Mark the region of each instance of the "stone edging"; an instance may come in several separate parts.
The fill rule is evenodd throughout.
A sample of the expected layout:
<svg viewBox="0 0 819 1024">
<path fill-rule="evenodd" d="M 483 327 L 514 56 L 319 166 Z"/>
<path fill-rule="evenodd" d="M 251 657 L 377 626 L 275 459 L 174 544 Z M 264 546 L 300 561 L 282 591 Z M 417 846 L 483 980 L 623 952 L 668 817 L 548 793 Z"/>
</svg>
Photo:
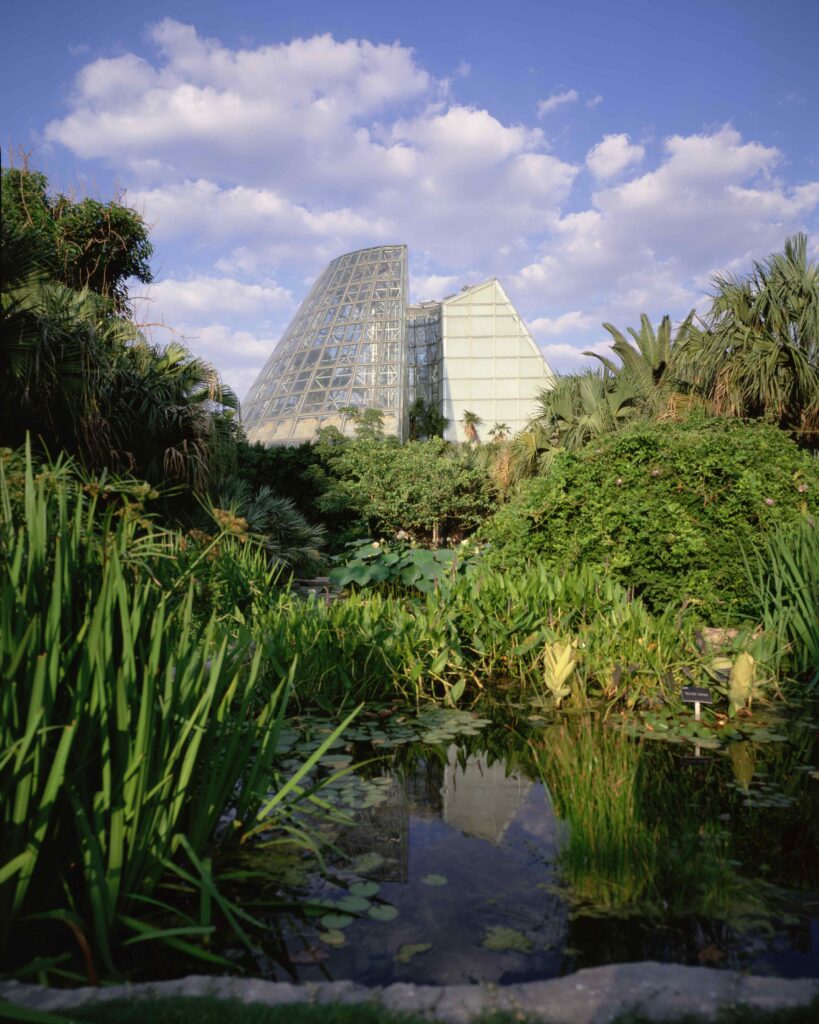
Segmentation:
<svg viewBox="0 0 819 1024">
<path fill-rule="evenodd" d="M 40 1011 L 72 1011 L 90 1003 L 120 999 L 180 996 L 191 997 L 203 996 L 270 1005 L 301 1003 L 379 1003 L 391 1011 L 420 1014 L 429 1020 L 465 1024 L 480 1014 L 495 1010 L 506 1011 L 543 1024 L 607 1024 L 620 1014 L 635 1010 L 654 1020 L 670 1020 L 688 1014 L 710 1021 L 720 1008 L 743 1005 L 762 1010 L 801 1006 L 819 998 L 819 979 L 790 979 L 745 975 L 734 971 L 645 962 L 610 965 L 582 970 L 562 978 L 504 986 L 480 984 L 469 985 L 431 986 L 397 983 L 381 988 L 368 988 L 349 981 L 296 984 L 234 977 L 190 976 L 178 980 L 113 986 L 104 988 L 52 989 L 10 981 L 0 983 L 0 1000 Z"/>
</svg>

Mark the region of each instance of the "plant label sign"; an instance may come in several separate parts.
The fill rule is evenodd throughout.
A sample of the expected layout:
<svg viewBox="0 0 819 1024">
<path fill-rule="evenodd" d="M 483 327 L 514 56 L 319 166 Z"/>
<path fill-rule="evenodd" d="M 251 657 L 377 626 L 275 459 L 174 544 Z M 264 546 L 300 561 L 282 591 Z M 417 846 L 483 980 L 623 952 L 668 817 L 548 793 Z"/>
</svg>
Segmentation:
<svg viewBox="0 0 819 1024">
<path fill-rule="evenodd" d="M 710 691 L 704 687 L 689 686 L 682 688 L 681 695 L 683 703 L 689 703 L 712 704 L 713 702 Z"/>
<path fill-rule="evenodd" d="M 694 705 L 695 720 L 700 720 L 700 710 L 702 704 L 712 704 L 713 700 L 710 691 L 703 687 L 690 686 L 682 688 L 681 693 L 682 702 Z"/>
</svg>

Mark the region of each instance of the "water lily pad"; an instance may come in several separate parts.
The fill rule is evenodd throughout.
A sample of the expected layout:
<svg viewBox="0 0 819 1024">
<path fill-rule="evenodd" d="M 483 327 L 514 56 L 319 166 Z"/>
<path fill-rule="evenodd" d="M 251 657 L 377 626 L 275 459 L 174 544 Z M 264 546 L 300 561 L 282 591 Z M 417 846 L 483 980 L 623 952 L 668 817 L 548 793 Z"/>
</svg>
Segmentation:
<svg viewBox="0 0 819 1024">
<path fill-rule="evenodd" d="M 355 873 L 360 875 L 364 875 L 377 870 L 384 864 L 384 856 L 374 851 L 371 851 L 360 855 L 353 861 L 351 866 Z"/>
<path fill-rule="evenodd" d="M 327 767 L 338 769 L 347 768 L 351 763 L 353 758 L 348 755 L 338 754 L 334 754 L 320 758 L 320 764 Z"/>
<path fill-rule="evenodd" d="M 375 920 L 385 922 L 393 920 L 398 916 L 398 912 L 397 908 L 390 904 L 378 904 L 370 907 L 369 913 L 369 917 Z"/>
<path fill-rule="evenodd" d="M 342 913 L 329 913 L 321 916 L 321 923 L 324 928 L 330 931 L 336 931 L 344 928 L 350 925 L 353 921 L 353 917 L 348 914 Z"/>
<path fill-rule="evenodd" d="M 347 896 L 338 902 L 339 909 L 348 912 L 358 913 L 367 911 L 370 907 L 370 901 L 362 897 L 352 896 Z"/>
<path fill-rule="evenodd" d="M 423 884 L 433 887 L 441 887 L 447 885 L 447 878 L 442 875 L 433 873 L 425 876 L 421 879 Z"/>
<path fill-rule="evenodd" d="M 396 963 L 407 964 L 416 956 L 428 952 L 432 947 L 432 943 L 419 943 L 413 944 L 403 944 L 399 949 L 395 956 Z"/>
<path fill-rule="evenodd" d="M 512 928 L 500 926 L 490 926 L 486 932 L 482 945 L 486 949 L 499 952 L 508 951 L 520 952 L 528 954 L 534 949 L 534 943 L 525 934 Z"/>
<path fill-rule="evenodd" d="M 380 885 L 372 881 L 365 881 L 355 883 L 349 887 L 349 894 L 354 897 L 360 897 L 365 898 L 373 896 L 380 890 Z"/>
<path fill-rule="evenodd" d="M 327 945 L 338 947 L 344 945 L 346 941 L 346 938 L 343 932 L 339 930 L 329 930 L 318 934 L 318 938 Z"/>
</svg>

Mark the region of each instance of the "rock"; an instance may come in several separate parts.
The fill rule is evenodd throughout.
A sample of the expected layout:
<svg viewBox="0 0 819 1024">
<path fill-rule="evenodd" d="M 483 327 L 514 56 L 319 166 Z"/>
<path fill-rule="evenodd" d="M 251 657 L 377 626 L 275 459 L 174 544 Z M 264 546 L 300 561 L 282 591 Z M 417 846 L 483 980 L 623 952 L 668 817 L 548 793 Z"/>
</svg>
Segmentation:
<svg viewBox="0 0 819 1024">
<path fill-rule="evenodd" d="M 747 976 L 734 971 L 647 962 L 587 968 L 567 977 L 506 986 L 482 985 L 419 986 L 400 982 L 381 989 L 371 989 L 350 981 L 298 984 L 231 977 L 193 976 L 167 981 L 100 988 L 52 989 L 10 981 L 0 983 L 0 1000 L 40 1011 L 74 1010 L 88 1003 L 118 999 L 144 999 L 176 996 L 232 999 L 246 1004 L 343 1003 L 379 1002 L 389 1011 L 415 1014 L 450 1024 L 464 1024 L 480 1016 L 497 1010 L 544 1024 L 609 1024 L 615 1017 L 633 1010 L 654 1021 L 671 1020 L 689 1014 L 701 1021 L 713 1020 L 721 1008 L 743 1005 L 764 1010 L 805 1005 L 819 998 L 819 980 Z"/>
</svg>

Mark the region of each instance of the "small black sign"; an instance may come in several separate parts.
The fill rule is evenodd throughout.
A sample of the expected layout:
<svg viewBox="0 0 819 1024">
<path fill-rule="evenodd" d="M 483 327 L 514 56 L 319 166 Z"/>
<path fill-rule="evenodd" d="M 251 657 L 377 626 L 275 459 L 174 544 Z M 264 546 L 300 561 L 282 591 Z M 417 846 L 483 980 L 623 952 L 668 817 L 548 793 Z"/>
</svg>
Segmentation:
<svg viewBox="0 0 819 1024">
<path fill-rule="evenodd" d="M 691 704 L 695 703 L 708 704 L 712 704 L 713 702 L 711 695 L 708 689 L 701 687 L 690 686 L 688 687 L 683 687 L 681 691 L 682 702 Z"/>
</svg>

